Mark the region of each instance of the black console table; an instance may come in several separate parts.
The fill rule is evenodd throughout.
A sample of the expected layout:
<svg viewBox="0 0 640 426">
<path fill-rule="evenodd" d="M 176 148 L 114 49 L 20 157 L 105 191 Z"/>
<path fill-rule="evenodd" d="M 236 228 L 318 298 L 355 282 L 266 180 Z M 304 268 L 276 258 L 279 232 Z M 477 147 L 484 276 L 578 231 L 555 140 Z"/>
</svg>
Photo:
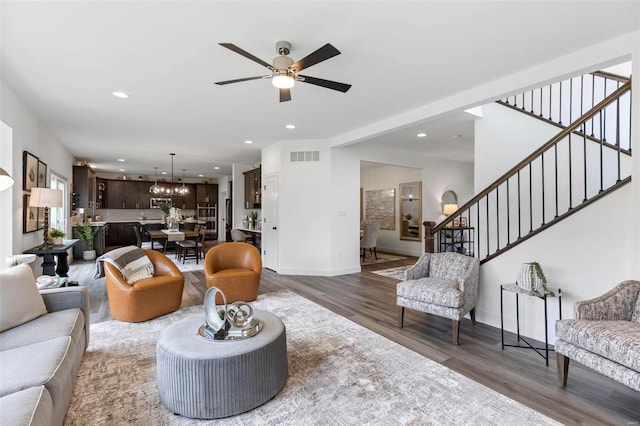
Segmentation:
<svg viewBox="0 0 640 426">
<path fill-rule="evenodd" d="M 501 284 L 500 302 L 501 308 L 500 312 L 501 316 L 501 331 L 502 351 L 506 347 L 524 348 L 533 350 L 545 359 L 547 367 L 549 364 L 549 352 L 554 350 L 549 348 L 548 337 L 548 318 L 547 299 L 551 297 L 558 297 L 558 311 L 559 319 L 562 319 L 562 292 L 560 288 L 556 289 L 550 289 L 551 293 L 538 293 L 525 290 L 520 287 L 516 284 Z M 521 294 L 535 297 L 543 301 L 544 309 L 545 344 L 543 348 L 534 346 L 520 334 L 519 296 Z M 517 344 L 505 344 L 504 335 L 504 323 L 503 300 L 503 295 L 504 291 L 515 293 L 516 316 Z"/>
<path fill-rule="evenodd" d="M 62 245 L 53 245 L 48 247 L 38 246 L 24 251 L 23 254 L 35 254 L 40 257 L 43 257 L 43 261 L 42 266 L 44 275 L 55 276 L 56 274 L 61 277 L 69 277 L 67 275 L 69 268 L 67 260 L 68 250 L 79 242 L 79 239 L 72 239 L 68 240 L 64 240 Z M 57 269 L 56 266 L 56 262 L 53 257 L 57 258 Z"/>
</svg>

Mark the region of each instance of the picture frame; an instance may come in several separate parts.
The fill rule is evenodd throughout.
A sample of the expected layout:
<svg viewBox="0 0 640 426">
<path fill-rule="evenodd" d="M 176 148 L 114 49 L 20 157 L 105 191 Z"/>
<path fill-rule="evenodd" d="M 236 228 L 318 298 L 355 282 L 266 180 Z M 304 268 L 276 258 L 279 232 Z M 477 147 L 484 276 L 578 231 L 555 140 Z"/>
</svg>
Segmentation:
<svg viewBox="0 0 640 426">
<path fill-rule="evenodd" d="M 38 164 L 39 158 L 29 152 L 24 150 L 23 155 L 23 189 L 26 191 L 30 191 L 33 187 L 37 187 L 38 181 Z"/>
<path fill-rule="evenodd" d="M 38 170 L 37 187 L 44 188 L 46 188 L 47 170 L 47 164 L 39 160 L 38 161 Z"/>
<path fill-rule="evenodd" d="M 28 233 L 32 232 L 37 231 L 38 227 L 38 218 L 39 220 L 38 211 L 39 209 L 36 207 L 29 207 L 30 197 L 30 193 L 24 193 L 23 196 L 23 233 Z"/>
<path fill-rule="evenodd" d="M 456 228 L 460 227 L 460 219 L 454 219 L 453 223 L 453 227 Z"/>
<path fill-rule="evenodd" d="M 365 221 L 370 222 L 380 222 L 380 229 L 395 230 L 395 188 L 390 189 L 370 190 L 365 190 Z"/>
<path fill-rule="evenodd" d="M 460 226 L 464 228 L 464 227 L 468 227 L 468 218 L 466 217 L 461 217 L 460 222 Z"/>
</svg>

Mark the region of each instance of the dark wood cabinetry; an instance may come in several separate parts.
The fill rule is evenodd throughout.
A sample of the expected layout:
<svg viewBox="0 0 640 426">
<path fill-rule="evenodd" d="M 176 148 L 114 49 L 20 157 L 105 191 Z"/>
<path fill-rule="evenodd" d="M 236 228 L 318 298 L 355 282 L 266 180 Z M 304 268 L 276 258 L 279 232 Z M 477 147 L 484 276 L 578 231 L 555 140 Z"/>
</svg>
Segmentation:
<svg viewBox="0 0 640 426">
<path fill-rule="evenodd" d="M 244 172 L 245 182 L 245 209 L 257 209 L 261 208 L 261 197 L 262 193 L 261 188 L 261 167 Z"/>
<path fill-rule="evenodd" d="M 139 222 L 110 222 L 108 228 L 106 235 L 106 245 L 109 246 L 135 245 L 137 241 L 135 233 L 133 229 L 133 225 L 139 225 Z"/>
<path fill-rule="evenodd" d="M 149 189 L 153 182 L 143 181 L 132 181 L 103 179 L 97 178 L 96 201 L 96 208 L 119 209 L 149 209 L 152 195 L 149 193 Z M 188 192 L 186 196 L 173 195 L 173 205 L 184 210 L 196 210 L 199 204 L 216 204 L 218 196 L 218 184 L 184 184 L 188 188 Z M 182 184 L 174 186 L 178 189 Z"/>
<path fill-rule="evenodd" d="M 76 210 L 79 208 L 93 208 L 95 186 L 96 184 L 96 177 L 94 172 L 87 166 L 73 166 L 73 189 L 71 203 L 72 209 Z"/>
</svg>

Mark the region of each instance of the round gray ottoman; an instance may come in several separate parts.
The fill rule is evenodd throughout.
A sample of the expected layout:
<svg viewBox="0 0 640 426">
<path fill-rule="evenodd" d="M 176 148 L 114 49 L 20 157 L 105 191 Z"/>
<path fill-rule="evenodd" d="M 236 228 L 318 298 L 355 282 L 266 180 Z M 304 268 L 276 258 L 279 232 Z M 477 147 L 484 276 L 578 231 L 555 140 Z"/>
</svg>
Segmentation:
<svg viewBox="0 0 640 426">
<path fill-rule="evenodd" d="M 285 326 L 278 317 L 266 311 L 254 310 L 254 317 L 264 321 L 264 327 L 256 336 L 236 341 L 210 341 L 200 336 L 198 330 L 205 320 L 204 313 L 189 317 L 175 323 L 163 330 L 157 342 L 157 378 L 160 401 L 172 412 L 191 418 L 210 419 L 232 416 L 251 410 L 272 398 L 283 388 L 288 375 Z"/>
</svg>

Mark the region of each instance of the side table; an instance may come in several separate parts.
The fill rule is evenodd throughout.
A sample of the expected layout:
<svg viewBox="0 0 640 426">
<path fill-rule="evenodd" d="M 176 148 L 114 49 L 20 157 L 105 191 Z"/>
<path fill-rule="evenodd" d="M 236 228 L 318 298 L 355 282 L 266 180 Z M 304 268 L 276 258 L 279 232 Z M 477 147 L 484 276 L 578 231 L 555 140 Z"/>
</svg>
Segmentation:
<svg viewBox="0 0 640 426">
<path fill-rule="evenodd" d="M 547 367 L 549 364 L 549 351 L 554 349 L 549 349 L 548 336 L 548 314 L 547 299 L 553 297 L 558 297 L 558 307 L 559 319 L 562 319 L 561 301 L 562 293 L 561 288 L 548 288 L 554 294 L 544 294 L 528 291 L 520 287 L 516 284 L 503 284 L 501 287 L 500 299 L 501 309 L 501 333 L 502 351 L 505 347 L 511 347 L 531 349 L 537 352 L 546 362 Z M 544 302 L 544 316 L 545 344 L 544 348 L 537 347 L 528 342 L 525 338 L 520 335 L 519 314 L 519 294 L 538 298 Z M 505 291 L 515 293 L 516 309 L 517 345 L 505 344 L 504 337 L 504 322 L 503 295 Z M 522 341 L 525 345 L 520 344 Z"/>
<path fill-rule="evenodd" d="M 23 252 L 25 254 L 34 254 L 43 258 L 42 266 L 44 275 L 56 276 L 56 272 L 59 277 L 69 277 L 67 275 L 69 268 L 67 261 L 67 250 L 79 242 L 79 239 L 72 239 L 68 240 L 64 240 L 61 245 L 54 245 L 47 247 L 37 246 Z M 53 257 L 57 258 L 57 266 L 55 261 Z"/>
</svg>

